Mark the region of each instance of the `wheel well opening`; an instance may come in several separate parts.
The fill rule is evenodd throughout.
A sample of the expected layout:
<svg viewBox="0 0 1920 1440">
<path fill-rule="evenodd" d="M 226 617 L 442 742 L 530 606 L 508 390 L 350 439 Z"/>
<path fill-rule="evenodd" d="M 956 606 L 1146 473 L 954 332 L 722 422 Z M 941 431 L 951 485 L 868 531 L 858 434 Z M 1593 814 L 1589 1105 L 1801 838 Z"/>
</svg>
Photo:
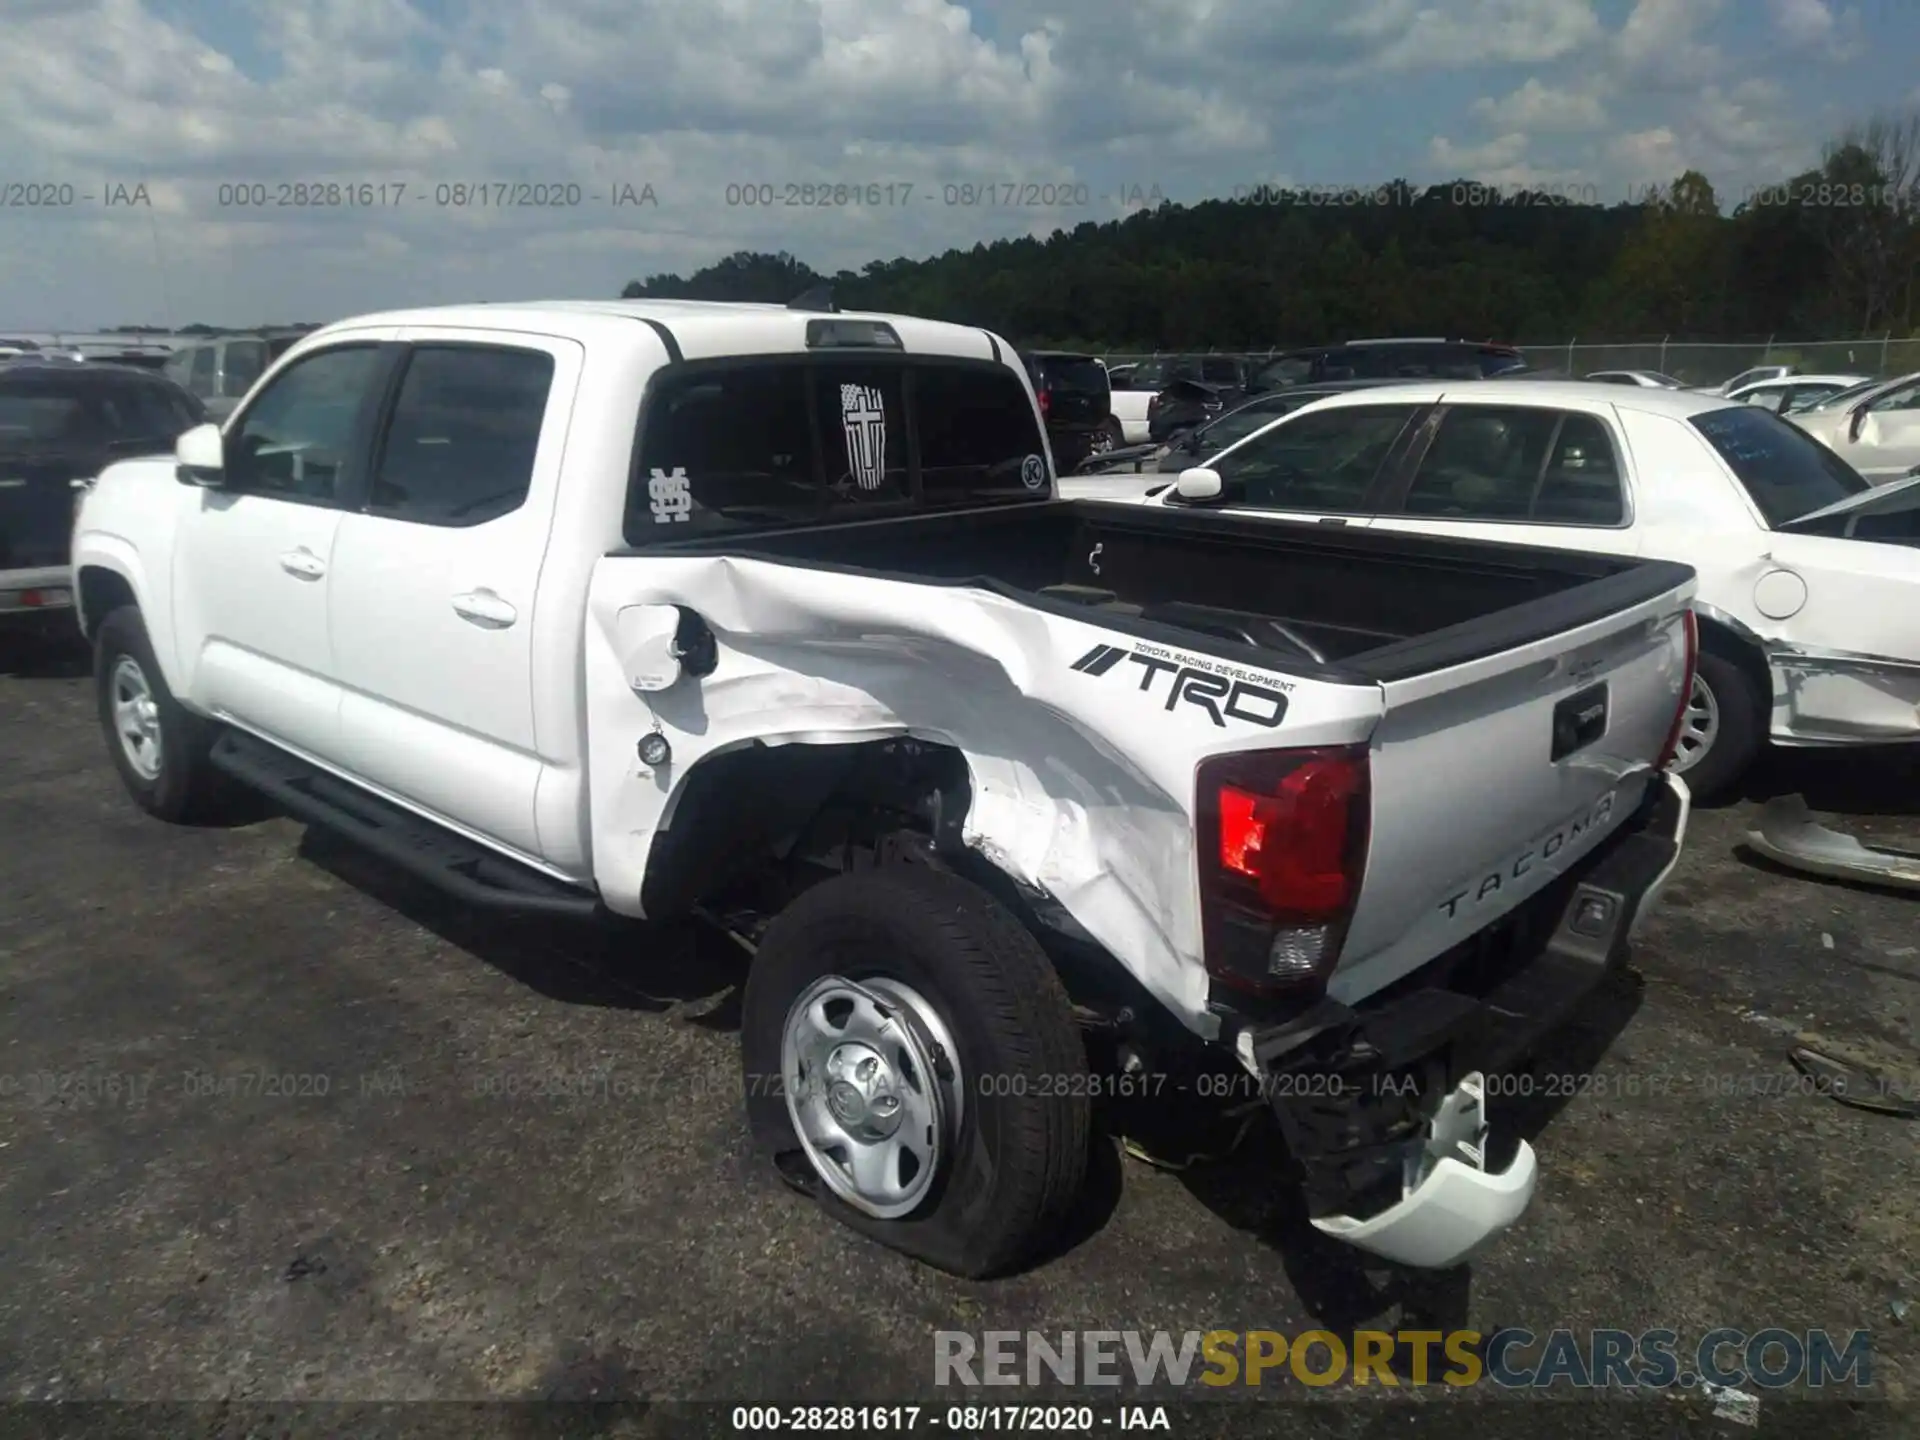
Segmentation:
<svg viewBox="0 0 1920 1440">
<path fill-rule="evenodd" d="M 134 592 L 128 581 L 118 573 L 100 566 L 85 566 L 79 573 L 80 624 L 82 633 L 90 637 L 104 617 L 114 609 L 136 603 Z"/>
<path fill-rule="evenodd" d="M 951 746 L 904 737 L 840 744 L 753 745 L 696 763 L 653 845 L 642 889 L 642 905 L 648 917 L 662 918 L 730 899 L 770 914 L 811 881 L 828 875 L 908 859 L 953 855 L 963 849 L 959 834 L 971 796 L 971 777 L 963 755 Z"/>
<path fill-rule="evenodd" d="M 1701 616 L 1699 623 L 1700 643 L 1703 651 L 1717 656 L 1735 665 L 1753 686 L 1764 708 L 1772 704 L 1772 675 L 1764 656 L 1753 643 L 1716 621 Z"/>
</svg>

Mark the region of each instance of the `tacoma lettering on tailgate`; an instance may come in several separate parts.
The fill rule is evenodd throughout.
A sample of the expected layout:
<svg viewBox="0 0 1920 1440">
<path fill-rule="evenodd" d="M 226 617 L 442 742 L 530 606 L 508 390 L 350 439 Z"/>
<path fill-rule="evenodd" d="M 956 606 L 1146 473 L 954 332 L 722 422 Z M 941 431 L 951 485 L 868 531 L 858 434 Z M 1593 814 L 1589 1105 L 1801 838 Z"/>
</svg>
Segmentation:
<svg viewBox="0 0 1920 1440">
<path fill-rule="evenodd" d="M 1615 792 L 1608 792 L 1595 806 L 1522 851 L 1510 864 L 1487 874 L 1474 886 L 1451 895 L 1439 906 L 1447 917 L 1454 918 L 1461 903 L 1477 904 L 1499 891 L 1507 881 L 1520 879 L 1528 873 L 1536 860 L 1550 860 L 1568 845 L 1606 821 L 1611 814 L 1615 801 Z"/>
</svg>

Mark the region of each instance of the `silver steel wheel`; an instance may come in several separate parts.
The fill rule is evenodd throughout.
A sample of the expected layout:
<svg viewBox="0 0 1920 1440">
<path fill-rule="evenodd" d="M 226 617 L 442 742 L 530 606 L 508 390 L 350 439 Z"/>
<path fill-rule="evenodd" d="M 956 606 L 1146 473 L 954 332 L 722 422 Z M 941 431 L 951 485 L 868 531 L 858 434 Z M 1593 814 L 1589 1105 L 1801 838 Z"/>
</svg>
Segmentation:
<svg viewBox="0 0 1920 1440">
<path fill-rule="evenodd" d="M 118 658 L 110 677 L 110 698 L 116 733 L 127 762 L 141 778 L 150 781 L 158 779 L 162 764 L 162 734 L 156 699 L 140 665 L 132 656 L 123 655 Z"/>
<path fill-rule="evenodd" d="M 817 1174 L 842 1201 L 877 1219 L 898 1219 L 912 1213 L 927 1197 L 959 1131 L 965 1084 L 951 1032 L 935 1009 L 914 990 L 892 979 L 874 978 L 858 982 L 831 974 L 810 985 L 790 1006 L 782 1032 L 781 1063 L 787 1109 L 794 1131 Z"/>
<path fill-rule="evenodd" d="M 1718 734 L 1720 722 L 1719 706 L 1713 691 L 1697 673 L 1693 681 L 1677 744 L 1672 770 L 1678 773 L 1691 769 L 1709 752 Z"/>
</svg>

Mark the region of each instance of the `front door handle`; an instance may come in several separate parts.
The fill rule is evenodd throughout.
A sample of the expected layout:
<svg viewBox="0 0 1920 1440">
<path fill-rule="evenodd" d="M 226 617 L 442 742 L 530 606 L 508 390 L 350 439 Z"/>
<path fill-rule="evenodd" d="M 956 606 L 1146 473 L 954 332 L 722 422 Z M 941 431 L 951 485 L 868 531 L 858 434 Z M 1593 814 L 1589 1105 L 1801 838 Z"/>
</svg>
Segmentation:
<svg viewBox="0 0 1920 1440">
<path fill-rule="evenodd" d="M 325 574 L 325 564 L 306 547 L 299 547 L 281 555 L 278 560 L 281 568 L 288 573 L 304 580 L 317 580 Z"/>
<path fill-rule="evenodd" d="M 517 621 L 517 610 L 512 605 L 490 590 L 481 589 L 454 596 L 451 601 L 453 609 L 463 618 L 483 627 L 498 629 L 510 627 Z"/>
</svg>

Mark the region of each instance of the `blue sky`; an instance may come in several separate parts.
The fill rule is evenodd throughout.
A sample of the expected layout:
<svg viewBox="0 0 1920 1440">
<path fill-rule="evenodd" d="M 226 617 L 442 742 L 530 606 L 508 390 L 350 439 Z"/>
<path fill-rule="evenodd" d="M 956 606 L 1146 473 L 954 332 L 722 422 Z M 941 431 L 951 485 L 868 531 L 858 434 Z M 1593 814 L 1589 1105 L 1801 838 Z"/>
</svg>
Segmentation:
<svg viewBox="0 0 1920 1440">
<path fill-rule="evenodd" d="M 1893 0 L 991 0 L 968 7 L 928 0 L 8 0 L 8 43 L 0 59 L 0 246 L 0 325 L 23 329 L 329 318 L 393 304 L 614 293 L 630 277 L 697 267 L 737 248 L 786 249 L 822 269 L 1114 217 L 1133 188 L 1187 201 L 1270 182 L 1327 187 L 1472 175 L 1496 187 L 1533 184 L 1612 202 L 1696 166 L 1730 199 L 1817 161 L 1821 143 L 1854 118 L 1920 106 L 1920 6 Z M 500 209 L 449 187 L 545 184 L 549 206 Z M 291 203 L 294 185 L 351 185 L 387 204 Z M 784 204 L 834 184 L 866 187 L 876 203 Z M 145 184 L 148 205 L 104 208 L 97 198 L 112 184 Z M 625 185 L 653 203 L 616 208 L 608 197 Z M 57 203 L 22 206 L 25 185 Z"/>
</svg>

